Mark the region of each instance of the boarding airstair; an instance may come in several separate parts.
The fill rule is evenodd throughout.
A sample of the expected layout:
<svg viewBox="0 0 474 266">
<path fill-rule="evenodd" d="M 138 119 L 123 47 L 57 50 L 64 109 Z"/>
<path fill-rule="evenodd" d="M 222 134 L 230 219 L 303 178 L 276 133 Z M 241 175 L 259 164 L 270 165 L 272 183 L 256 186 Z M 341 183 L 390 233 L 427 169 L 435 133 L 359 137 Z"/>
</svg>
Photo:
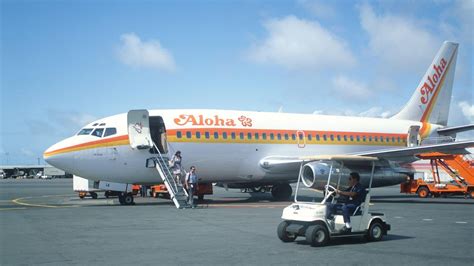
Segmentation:
<svg viewBox="0 0 474 266">
<path fill-rule="evenodd" d="M 191 207 L 188 203 L 188 192 L 184 189 L 183 185 L 178 183 L 175 179 L 172 173 L 168 163 L 168 158 L 162 157 L 161 153 L 157 152 L 157 156 L 151 158 L 155 163 L 155 167 L 158 172 L 168 191 L 171 199 L 175 203 L 176 208 L 181 209 Z M 158 152 L 158 149 L 153 142 L 154 147 Z"/>
</svg>

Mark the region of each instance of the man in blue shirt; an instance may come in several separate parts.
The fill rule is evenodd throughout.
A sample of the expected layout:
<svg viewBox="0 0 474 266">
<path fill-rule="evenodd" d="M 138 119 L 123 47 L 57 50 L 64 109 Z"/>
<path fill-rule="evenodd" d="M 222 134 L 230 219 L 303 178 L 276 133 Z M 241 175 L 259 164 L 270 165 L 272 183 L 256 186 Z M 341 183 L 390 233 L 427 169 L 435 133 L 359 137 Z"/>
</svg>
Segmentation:
<svg viewBox="0 0 474 266">
<path fill-rule="evenodd" d="M 185 182 L 187 190 L 188 190 L 189 204 L 192 208 L 193 208 L 197 207 L 194 204 L 194 192 L 197 190 L 198 180 L 196 173 L 196 168 L 193 166 L 190 167 L 190 171 L 191 172 L 187 173 Z"/>
<path fill-rule="evenodd" d="M 349 188 L 343 191 L 339 190 L 336 190 L 336 194 L 348 197 L 347 203 L 330 204 L 328 207 L 328 216 L 332 215 L 338 209 L 342 209 L 343 217 L 345 225 L 341 232 L 346 233 L 351 232 L 350 216 L 355 210 L 361 204 L 365 197 L 365 189 L 360 183 L 360 175 L 356 172 L 352 172 L 349 176 Z"/>
</svg>

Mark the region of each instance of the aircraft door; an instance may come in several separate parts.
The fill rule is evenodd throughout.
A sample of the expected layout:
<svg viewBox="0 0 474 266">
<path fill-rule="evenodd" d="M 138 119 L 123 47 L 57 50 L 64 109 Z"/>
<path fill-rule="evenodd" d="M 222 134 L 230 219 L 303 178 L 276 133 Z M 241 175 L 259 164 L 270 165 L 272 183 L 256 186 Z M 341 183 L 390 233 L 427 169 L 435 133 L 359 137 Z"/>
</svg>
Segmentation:
<svg viewBox="0 0 474 266">
<path fill-rule="evenodd" d="M 306 139 L 305 132 L 300 130 L 299 129 L 296 133 L 297 137 L 298 148 L 305 148 L 306 143 Z"/>
<path fill-rule="evenodd" d="M 407 147 L 412 147 L 419 146 L 420 140 L 420 136 L 419 132 L 420 130 L 420 126 L 413 125 L 415 126 L 410 126 L 409 129 L 407 137 Z"/>
<path fill-rule="evenodd" d="M 127 115 L 128 130 L 128 134 L 131 147 L 135 149 L 147 149 L 152 148 L 153 145 L 151 141 L 151 137 L 149 125 L 149 114 L 147 110 L 130 110 Z"/>
</svg>

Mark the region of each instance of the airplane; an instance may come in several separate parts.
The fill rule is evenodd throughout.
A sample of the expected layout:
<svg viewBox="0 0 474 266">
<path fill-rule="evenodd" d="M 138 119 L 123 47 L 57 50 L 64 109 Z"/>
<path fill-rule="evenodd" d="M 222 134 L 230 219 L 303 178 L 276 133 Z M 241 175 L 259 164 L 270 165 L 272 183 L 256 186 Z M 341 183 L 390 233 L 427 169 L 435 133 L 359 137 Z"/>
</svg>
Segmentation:
<svg viewBox="0 0 474 266">
<path fill-rule="evenodd" d="M 159 153 L 168 159 L 178 149 L 183 154 L 183 167 L 197 166 L 200 183 L 220 182 L 227 187 L 241 188 L 271 185 L 273 198 L 280 200 L 288 199 L 292 193 L 291 183 L 297 180 L 301 164 L 305 156 L 327 155 L 370 156 L 379 158 L 372 187 L 388 186 L 402 183 L 414 171 L 399 165 L 417 160 L 416 154 L 431 152 L 439 152 L 455 154 L 467 154 L 465 149 L 474 145 L 474 140 L 455 141 L 456 133 L 473 129 L 474 125 L 447 127 L 458 47 L 457 43 L 445 41 L 442 45 L 407 104 L 391 118 L 376 118 L 248 111 L 201 109 L 136 110 L 100 119 L 84 126 L 78 133 L 51 146 L 43 153 L 46 162 L 69 173 L 93 180 L 132 184 L 155 184 L 163 182 L 156 170 L 146 167 L 147 160 Z M 304 184 L 309 187 L 322 189 L 329 169 L 327 164 L 313 162 L 303 167 Z M 361 173 L 363 184 L 371 173 L 366 169 L 354 169 Z"/>
</svg>

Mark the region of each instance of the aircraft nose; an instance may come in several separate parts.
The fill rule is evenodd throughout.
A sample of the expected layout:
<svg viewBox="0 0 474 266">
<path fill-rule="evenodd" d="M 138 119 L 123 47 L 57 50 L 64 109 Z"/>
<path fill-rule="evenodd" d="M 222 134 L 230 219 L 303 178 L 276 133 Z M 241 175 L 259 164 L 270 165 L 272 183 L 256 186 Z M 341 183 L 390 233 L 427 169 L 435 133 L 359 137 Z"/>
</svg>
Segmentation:
<svg viewBox="0 0 474 266">
<path fill-rule="evenodd" d="M 51 165 L 67 172 L 71 172 L 70 171 L 74 164 L 74 157 L 70 154 L 66 139 L 55 144 L 50 147 L 43 153 L 43 157 L 46 162 Z"/>
</svg>

